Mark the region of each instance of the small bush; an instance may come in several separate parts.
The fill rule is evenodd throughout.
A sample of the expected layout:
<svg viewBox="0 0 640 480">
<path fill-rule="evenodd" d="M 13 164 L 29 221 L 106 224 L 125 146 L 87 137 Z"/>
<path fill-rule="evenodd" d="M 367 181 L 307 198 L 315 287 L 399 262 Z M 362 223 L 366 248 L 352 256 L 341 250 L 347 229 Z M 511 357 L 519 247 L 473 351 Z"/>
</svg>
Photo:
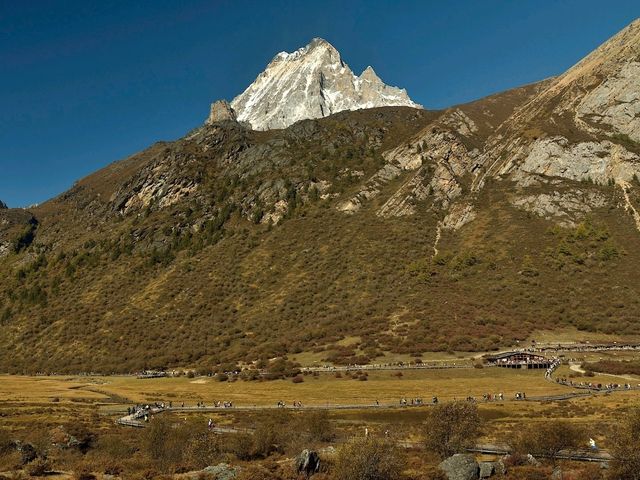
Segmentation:
<svg viewBox="0 0 640 480">
<path fill-rule="evenodd" d="M 479 435 L 481 422 L 476 405 L 468 402 L 460 401 L 440 404 L 431 409 L 425 433 L 426 439 L 425 444 L 428 450 L 438 454 L 442 459 L 457 453 L 463 453 L 468 446 L 473 444 Z"/>
<path fill-rule="evenodd" d="M 339 448 L 335 461 L 334 474 L 335 480 L 397 480 L 402 477 L 402 472 L 407 464 L 402 453 L 394 443 L 385 439 L 369 437 L 362 438 L 354 438 Z"/>
<path fill-rule="evenodd" d="M 315 411 L 317 412 L 312 412 L 303 418 L 303 423 L 307 427 L 311 441 L 328 442 L 332 441 L 335 437 L 335 432 L 327 411 Z"/>
<path fill-rule="evenodd" d="M 42 458 L 38 458 L 27 465 L 26 470 L 27 474 L 31 476 L 36 477 L 46 476 L 51 469 L 50 463 L 46 459 Z"/>
</svg>

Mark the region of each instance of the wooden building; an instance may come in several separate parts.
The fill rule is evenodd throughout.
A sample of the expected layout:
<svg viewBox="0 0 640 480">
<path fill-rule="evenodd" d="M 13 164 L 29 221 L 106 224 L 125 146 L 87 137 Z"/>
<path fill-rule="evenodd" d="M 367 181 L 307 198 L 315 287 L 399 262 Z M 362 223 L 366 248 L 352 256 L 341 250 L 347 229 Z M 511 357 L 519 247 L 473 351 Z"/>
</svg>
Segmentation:
<svg viewBox="0 0 640 480">
<path fill-rule="evenodd" d="M 546 369 L 550 367 L 552 363 L 551 360 L 541 355 L 522 351 L 524 352 L 507 352 L 486 357 L 489 365 L 493 365 L 504 368 L 513 368 L 542 369 Z"/>
</svg>

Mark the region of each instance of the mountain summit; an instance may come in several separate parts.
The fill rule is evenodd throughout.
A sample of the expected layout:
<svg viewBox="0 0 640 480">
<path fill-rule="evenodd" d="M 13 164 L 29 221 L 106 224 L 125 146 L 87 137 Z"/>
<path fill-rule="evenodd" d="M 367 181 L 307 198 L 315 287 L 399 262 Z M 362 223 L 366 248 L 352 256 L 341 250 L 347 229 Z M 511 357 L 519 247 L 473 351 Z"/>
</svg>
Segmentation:
<svg viewBox="0 0 640 480">
<path fill-rule="evenodd" d="M 230 103 L 239 122 L 248 122 L 254 130 L 264 130 L 284 128 L 300 120 L 324 117 L 342 111 L 387 106 L 405 106 L 422 108 L 409 98 L 405 90 L 384 84 L 371 67 L 367 67 L 360 76 L 356 76 L 346 63 L 342 61 L 340 54 L 330 43 L 323 39 L 315 38 L 306 46 L 292 53 L 282 52 L 276 55 L 266 68 L 247 89 Z M 215 121 L 209 117 L 208 123 Z"/>
</svg>

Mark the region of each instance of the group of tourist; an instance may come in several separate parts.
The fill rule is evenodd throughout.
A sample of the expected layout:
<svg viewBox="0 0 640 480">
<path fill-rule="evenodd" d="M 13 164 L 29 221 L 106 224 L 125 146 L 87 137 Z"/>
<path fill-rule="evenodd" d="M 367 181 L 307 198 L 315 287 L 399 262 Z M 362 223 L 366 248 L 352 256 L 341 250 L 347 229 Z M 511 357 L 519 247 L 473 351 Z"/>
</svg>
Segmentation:
<svg viewBox="0 0 640 480">
<path fill-rule="evenodd" d="M 302 402 L 300 401 L 296 401 L 294 400 L 292 404 L 293 406 L 293 408 L 302 408 L 303 406 Z M 282 401 L 278 401 L 277 403 L 277 407 L 280 408 L 286 408 L 286 402 Z"/>
<path fill-rule="evenodd" d="M 550 379 L 554 371 L 560 366 L 561 362 L 562 361 L 558 358 L 553 358 L 552 362 L 548 369 L 547 369 L 545 373 L 545 377 L 546 379 Z"/>
<path fill-rule="evenodd" d="M 504 400 L 504 396 L 502 392 L 496 394 L 488 393 L 483 394 L 483 401 L 486 402 L 498 401 L 502 401 Z"/>
<path fill-rule="evenodd" d="M 574 382 L 572 379 L 564 378 L 556 378 L 556 383 L 577 388 L 586 389 L 601 390 L 605 390 L 609 391 L 614 390 L 630 390 L 634 387 L 629 383 L 620 384 L 616 383 L 609 383 L 605 384 L 592 382 Z M 640 388 L 640 384 L 638 384 L 636 388 Z"/>
<path fill-rule="evenodd" d="M 212 405 L 213 408 L 233 408 L 233 402 L 229 401 L 214 401 Z M 205 402 L 197 402 L 196 407 L 197 408 L 207 408 Z M 182 408 L 184 408 L 184 401 L 182 404 Z"/>
</svg>

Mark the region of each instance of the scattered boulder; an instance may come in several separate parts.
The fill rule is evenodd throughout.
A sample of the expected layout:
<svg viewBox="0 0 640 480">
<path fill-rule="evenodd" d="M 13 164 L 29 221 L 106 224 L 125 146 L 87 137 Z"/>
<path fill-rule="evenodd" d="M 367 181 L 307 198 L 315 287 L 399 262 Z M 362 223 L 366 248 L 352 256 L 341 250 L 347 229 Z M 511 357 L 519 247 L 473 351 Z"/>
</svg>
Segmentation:
<svg viewBox="0 0 640 480">
<path fill-rule="evenodd" d="M 495 474 L 496 470 L 496 462 L 490 462 L 484 461 L 486 462 L 480 462 L 479 465 L 479 478 L 482 479 L 488 478 Z"/>
<path fill-rule="evenodd" d="M 217 480 L 232 480 L 236 478 L 238 474 L 239 469 L 224 463 L 221 463 L 215 466 L 209 466 L 204 469 L 203 468 L 203 472 L 213 476 Z"/>
<path fill-rule="evenodd" d="M 449 480 L 479 480 L 479 466 L 473 455 L 469 454 L 456 454 L 442 461 L 439 466 L 445 473 L 448 479 Z"/>
<path fill-rule="evenodd" d="M 527 463 L 533 466 L 537 467 L 541 466 L 541 464 L 533 455 L 529 454 L 527 454 L 527 458 L 526 456 Z"/>
<path fill-rule="evenodd" d="M 319 472 L 320 466 L 320 458 L 317 452 L 312 450 L 305 449 L 295 458 L 295 467 L 298 474 L 304 474 L 307 478 L 315 473 Z"/>
<path fill-rule="evenodd" d="M 507 466 L 505 462 L 505 456 L 494 463 L 495 467 L 495 473 L 499 475 L 506 475 L 507 473 Z"/>
</svg>

